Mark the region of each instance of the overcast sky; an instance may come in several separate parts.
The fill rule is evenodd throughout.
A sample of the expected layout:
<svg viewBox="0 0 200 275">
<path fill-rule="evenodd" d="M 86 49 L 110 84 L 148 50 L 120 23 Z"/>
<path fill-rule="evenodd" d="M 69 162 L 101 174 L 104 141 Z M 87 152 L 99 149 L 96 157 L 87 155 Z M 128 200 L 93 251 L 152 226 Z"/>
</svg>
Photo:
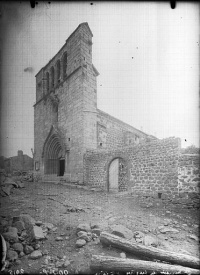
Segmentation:
<svg viewBox="0 0 200 275">
<path fill-rule="evenodd" d="M 28 1 L 20 3 L 4 3 L 1 8 L 1 44 L 2 58 L 1 81 L 2 88 L 1 109 L 1 154 L 7 157 L 17 155 L 17 150 L 22 149 L 25 154 L 31 155 L 31 149 L 34 145 L 34 118 L 33 105 L 35 101 L 35 75 L 57 52 L 64 44 L 69 35 L 83 22 L 88 22 L 93 34 L 93 63 L 100 74 L 97 80 L 98 108 L 149 134 L 156 135 L 159 139 L 174 136 L 182 138 L 182 148 L 192 144 L 199 146 L 199 5 L 185 2 L 177 3 L 176 9 L 172 10 L 168 2 L 94 2 L 92 6 L 89 2 L 45 2 L 41 2 L 32 10 Z"/>
</svg>

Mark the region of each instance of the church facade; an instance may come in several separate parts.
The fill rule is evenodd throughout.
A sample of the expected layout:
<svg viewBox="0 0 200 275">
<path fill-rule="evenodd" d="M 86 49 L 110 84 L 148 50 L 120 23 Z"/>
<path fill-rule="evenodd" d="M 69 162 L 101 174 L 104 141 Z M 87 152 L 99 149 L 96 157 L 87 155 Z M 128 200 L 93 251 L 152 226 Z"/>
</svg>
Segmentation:
<svg viewBox="0 0 200 275">
<path fill-rule="evenodd" d="M 34 169 L 44 175 L 50 175 L 60 177 L 70 177 L 70 181 L 84 183 L 84 156 L 87 150 L 96 150 L 98 151 L 119 149 L 129 145 L 136 145 L 151 137 L 143 132 L 125 123 L 102 111 L 97 108 L 97 78 L 99 74 L 92 61 L 92 39 L 93 35 L 89 27 L 88 23 L 82 23 L 76 29 L 68 38 L 65 44 L 58 52 L 36 75 L 36 102 L 34 105 Z"/>
</svg>

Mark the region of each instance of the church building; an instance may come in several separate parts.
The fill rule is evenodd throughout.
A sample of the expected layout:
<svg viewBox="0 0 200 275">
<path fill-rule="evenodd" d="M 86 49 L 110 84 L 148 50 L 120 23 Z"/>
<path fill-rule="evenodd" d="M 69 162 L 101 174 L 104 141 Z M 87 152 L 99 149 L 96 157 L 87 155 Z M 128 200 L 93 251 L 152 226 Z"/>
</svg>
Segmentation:
<svg viewBox="0 0 200 275">
<path fill-rule="evenodd" d="M 82 183 L 84 180 L 84 155 L 87 150 L 111 150 L 118 149 L 131 144 L 138 144 L 151 137 L 143 132 L 98 109 L 97 104 L 97 78 L 99 74 L 92 61 L 92 39 L 93 35 L 88 23 L 81 23 L 68 38 L 63 46 L 57 53 L 36 75 L 36 102 L 34 105 L 34 169 L 39 172 L 44 176 L 61 177 L 68 177 L 71 182 L 77 182 Z"/>
</svg>

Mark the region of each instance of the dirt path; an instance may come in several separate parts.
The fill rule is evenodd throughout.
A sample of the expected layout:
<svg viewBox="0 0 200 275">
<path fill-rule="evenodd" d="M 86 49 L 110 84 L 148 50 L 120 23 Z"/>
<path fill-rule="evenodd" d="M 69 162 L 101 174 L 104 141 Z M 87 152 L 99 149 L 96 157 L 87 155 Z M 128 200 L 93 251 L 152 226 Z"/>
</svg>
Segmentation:
<svg viewBox="0 0 200 275">
<path fill-rule="evenodd" d="M 13 189 L 13 193 L 8 197 L 2 198 L 1 203 L 1 216 L 17 216 L 23 213 L 30 214 L 34 219 L 54 224 L 58 230 L 47 235 L 48 239 L 40 242 L 40 250 L 44 251 L 47 250 L 50 257 L 59 260 L 64 256 L 71 263 L 64 269 L 71 273 L 85 272 L 87 275 L 90 271 L 89 267 L 92 254 L 97 254 L 115 256 L 119 256 L 122 251 L 116 249 L 104 247 L 97 241 L 88 242 L 84 247 L 78 249 L 75 245 L 77 239 L 76 230 L 78 224 L 85 222 L 93 224 L 98 223 L 102 229 L 109 232 L 111 226 L 115 224 L 120 224 L 132 230 L 133 232 L 138 231 L 155 237 L 158 241 L 160 248 L 192 255 L 193 256 L 199 257 L 199 243 L 197 238 L 199 233 L 198 210 L 189 210 L 178 208 L 172 205 L 164 205 L 161 200 L 157 199 L 152 207 L 144 208 L 139 200 L 129 195 L 121 196 L 100 192 L 89 191 L 77 188 L 70 188 L 66 186 L 45 183 L 26 183 L 25 188 L 21 189 Z M 45 260 L 44 256 L 36 260 L 30 260 L 26 255 L 20 259 L 21 261 L 20 265 L 11 267 L 10 270 L 19 270 L 22 268 L 27 273 L 37 273 L 41 271 Z M 159 227 L 163 225 L 163 227 L 170 226 L 178 231 L 175 233 L 161 233 Z M 63 236 L 63 241 L 57 241 L 54 239 L 59 236 Z M 125 255 L 128 257 L 134 257 L 130 255 Z"/>
</svg>

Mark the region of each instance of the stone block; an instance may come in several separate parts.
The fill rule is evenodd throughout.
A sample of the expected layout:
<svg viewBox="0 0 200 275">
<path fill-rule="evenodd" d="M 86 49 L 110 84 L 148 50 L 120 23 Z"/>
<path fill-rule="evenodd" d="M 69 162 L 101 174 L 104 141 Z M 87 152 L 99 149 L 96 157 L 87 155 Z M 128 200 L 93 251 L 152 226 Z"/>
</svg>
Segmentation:
<svg viewBox="0 0 200 275">
<path fill-rule="evenodd" d="M 38 226 L 33 226 L 32 235 L 32 239 L 35 240 L 41 240 L 45 239 L 46 235 L 44 234 L 42 228 Z"/>
<path fill-rule="evenodd" d="M 34 224 L 35 226 L 35 219 L 33 218 L 28 214 L 22 214 L 21 213 L 20 218 L 24 223 L 25 227 L 25 229 L 29 229 L 31 226 L 32 228 Z"/>
<path fill-rule="evenodd" d="M 17 222 L 13 223 L 13 226 L 17 228 L 19 234 L 21 234 L 22 231 L 25 230 L 25 226 L 23 221 L 15 221 Z"/>
<path fill-rule="evenodd" d="M 29 258 L 34 260 L 37 259 L 41 258 L 42 256 L 42 252 L 40 250 L 36 250 L 32 252 L 29 256 Z"/>
<path fill-rule="evenodd" d="M 128 239 L 132 239 L 133 237 L 133 232 L 129 229 L 122 225 L 115 225 L 111 227 L 112 233 L 113 234 L 118 236 L 121 237 Z"/>
<path fill-rule="evenodd" d="M 7 259 L 12 262 L 16 261 L 18 259 L 18 255 L 16 251 L 10 250 L 8 250 L 6 256 Z"/>
<path fill-rule="evenodd" d="M 17 233 L 13 232 L 6 232 L 1 235 L 5 238 L 6 241 L 11 242 L 13 243 L 18 242 L 18 237 Z"/>
<path fill-rule="evenodd" d="M 77 232 L 82 231 L 84 231 L 89 232 L 91 229 L 90 225 L 86 223 L 82 223 L 84 224 L 79 224 L 77 227 Z"/>
<path fill-rule="evenodd" d="M 34 250 L 35 249 L 31 246 L 27 245 L 24 247 L 24 252 L 26 255 L 31 254 Z"/>
<path fill-rule="evenodd" d="M 12 246 L 12 247 L 15 251 L 19 253 L 22 252 L 23 252 L 23 245 L 20 243 L 14 243 Z"/>
<path fill-rule="evenodd" d="M 83 239 L 78 239 L 76 242 L 76 246 L 80 248 L 81 247 L 85 245 L 86 243 L 87 242 Z"/>
</svg>

